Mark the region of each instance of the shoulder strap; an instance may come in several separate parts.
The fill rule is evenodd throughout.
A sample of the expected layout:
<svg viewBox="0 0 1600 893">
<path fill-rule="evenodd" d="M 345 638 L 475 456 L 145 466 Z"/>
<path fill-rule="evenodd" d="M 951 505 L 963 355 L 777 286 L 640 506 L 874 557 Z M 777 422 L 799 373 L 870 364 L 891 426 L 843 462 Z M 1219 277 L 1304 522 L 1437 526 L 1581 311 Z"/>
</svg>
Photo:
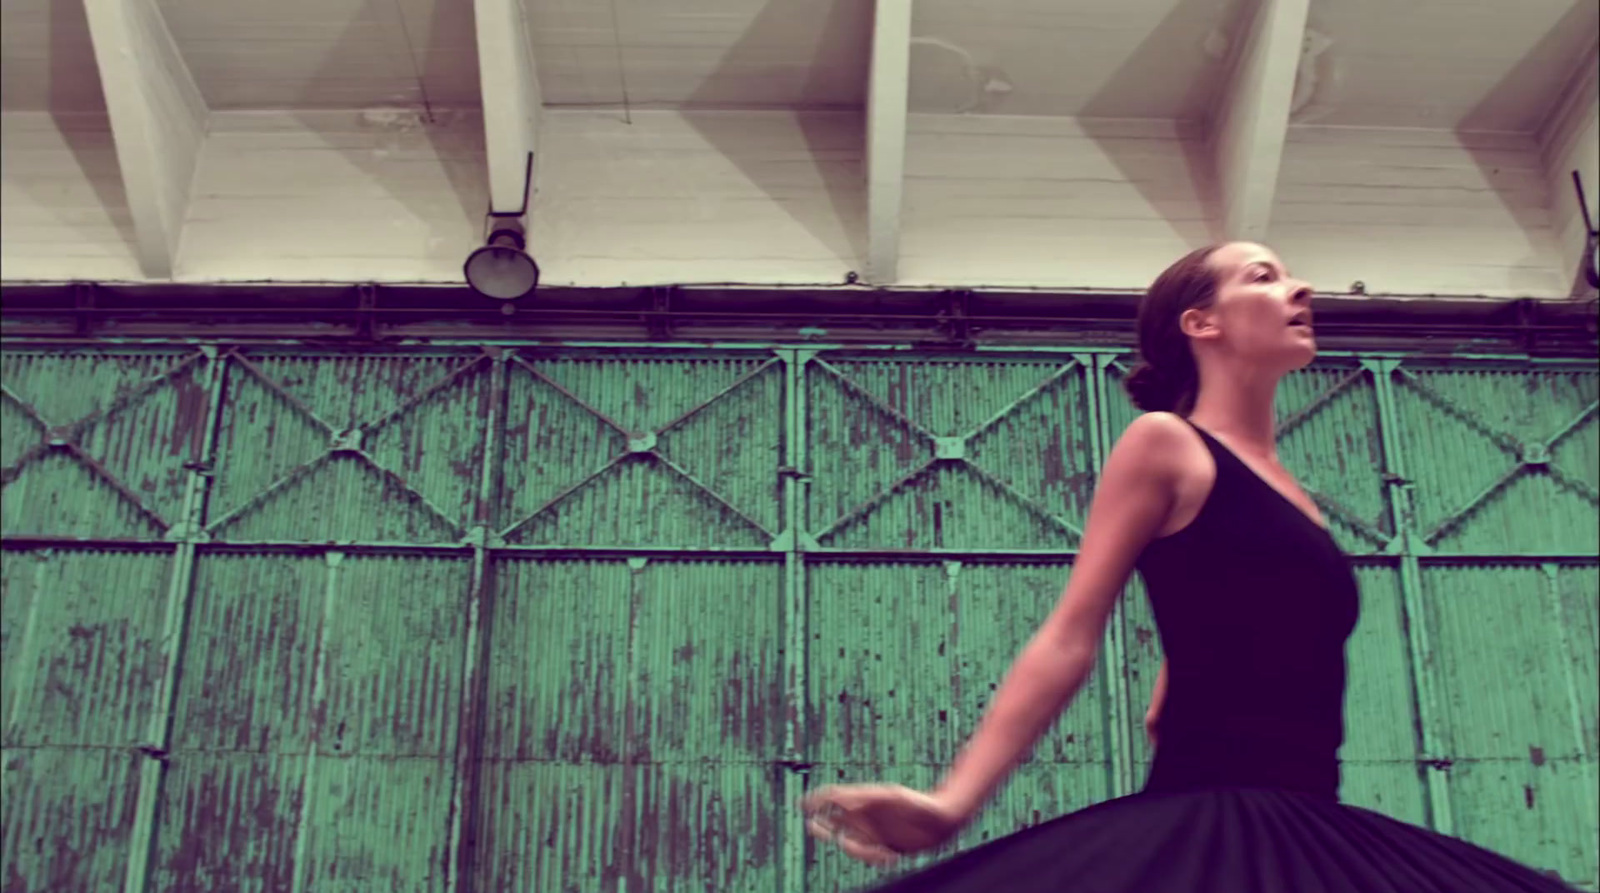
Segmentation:
<svg viewBox="0 0 1600 893">
<path fill-rule="evenodd" d="M 1208 451 L 1212 456 L 1219 478 L 1223 473 L 1224 467 L 1232 469 L 1234 463 L 1239 462 L 1236 456 L 1224 445 L 1202 428 L 1194 423 L 1186 416 L 1179 417 L 1198 434 Z"/>
</svg>

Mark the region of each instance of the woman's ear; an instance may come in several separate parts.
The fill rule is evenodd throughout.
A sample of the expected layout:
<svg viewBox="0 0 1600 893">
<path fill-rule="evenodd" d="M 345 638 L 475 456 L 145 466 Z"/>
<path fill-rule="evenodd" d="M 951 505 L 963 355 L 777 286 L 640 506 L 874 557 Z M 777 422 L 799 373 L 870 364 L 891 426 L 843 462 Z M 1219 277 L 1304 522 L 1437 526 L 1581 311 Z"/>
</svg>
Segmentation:
<svg viewBox="0 0 1600 893">
<path fill-rule="evenodd" d="M 1202 339 L 1211 339 L 1220 336 L 1220 330 L 1212 313 L 1209 308 L 1190 308 L 1182 313 L 1179 318 L 1179 328 L 1187 337 Z"/>
</svg>

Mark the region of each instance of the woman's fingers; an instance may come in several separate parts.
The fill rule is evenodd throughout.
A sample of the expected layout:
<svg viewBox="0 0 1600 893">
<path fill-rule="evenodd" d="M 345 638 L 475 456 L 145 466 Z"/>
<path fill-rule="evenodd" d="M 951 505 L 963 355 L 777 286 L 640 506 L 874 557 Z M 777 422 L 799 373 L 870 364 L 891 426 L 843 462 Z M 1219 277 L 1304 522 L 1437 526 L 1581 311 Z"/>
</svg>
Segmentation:
<svg viewBox="0 0 1600 893">
<path fill-rule="evenodd" d="M 845 829 L 837 841 L 842 850 L 847 854 L 859 860 L 878 865 L 887 865 L 896 861 L 898 854 L 882 845 L 861 840 Z"/>
<path fill-rule="evenodd" d="M 870 802 L 880 799 L 895 788 L 888 785 L 840 785 L 822 787 L 805 796 L 801 802 L 801 808 L 808 813 L 821 812 L 831 807 L 837 809 L 852 810 Z"/>
<path fill-rule="evenodd" d="M 890 864 L 898 858 L 898 854 L 878 842 L 869 830 L 852 821 L 847 813 L 838 813 L 830 816 L 815 815 L 807 820 L 806 825 L 809 834 L 815 838 L 836 844 L 849 855 L 862 861 L 880 865 Z"/>
</svg>

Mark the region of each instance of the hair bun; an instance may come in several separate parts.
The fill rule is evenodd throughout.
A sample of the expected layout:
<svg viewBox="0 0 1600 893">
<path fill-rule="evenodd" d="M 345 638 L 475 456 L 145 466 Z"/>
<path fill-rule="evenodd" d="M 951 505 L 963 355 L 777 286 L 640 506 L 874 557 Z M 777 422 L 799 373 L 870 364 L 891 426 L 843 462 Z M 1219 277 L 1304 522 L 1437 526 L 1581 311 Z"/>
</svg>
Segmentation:
<svg viewBox="0 0 1600 893">
<path fill-rule="evenodd" d="M 1124 388 L 1137 408 L 1145 412 L 1174 411 L 1181 396 L 1182 384 L 1146 362 L 1142 362 L 1124 379 Z"/>
</svg>

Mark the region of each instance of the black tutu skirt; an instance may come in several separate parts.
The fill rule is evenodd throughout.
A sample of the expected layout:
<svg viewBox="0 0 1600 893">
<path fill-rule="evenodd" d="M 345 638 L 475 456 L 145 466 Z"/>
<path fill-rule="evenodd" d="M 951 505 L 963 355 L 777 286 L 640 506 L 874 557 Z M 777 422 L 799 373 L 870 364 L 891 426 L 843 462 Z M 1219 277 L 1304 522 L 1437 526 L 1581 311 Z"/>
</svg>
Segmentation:
<svg viewBox="0 0 1600 893">
<path fill-rule="evenodd" d="M 1219 787 L 1181 791 L 1145 792 L 1107 801 L 995 840 L 870 889 L 874 893 L 1054 893 L 1460 893 L 1575 890 L 1560 881 L 1480 847 L 1329 798 L 1275 788 Z"/>
</svg>

